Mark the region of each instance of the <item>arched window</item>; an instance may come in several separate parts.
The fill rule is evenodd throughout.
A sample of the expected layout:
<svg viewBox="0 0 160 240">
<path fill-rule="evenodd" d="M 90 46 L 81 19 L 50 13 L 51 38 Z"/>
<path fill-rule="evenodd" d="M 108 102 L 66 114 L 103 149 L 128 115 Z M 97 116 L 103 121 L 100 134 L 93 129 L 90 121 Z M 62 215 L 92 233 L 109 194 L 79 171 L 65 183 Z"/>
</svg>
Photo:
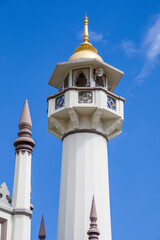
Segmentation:
<svg viewBox="0 0 160 240">
<path fill-rule="evenodd" d="M 96 86 L 98 86 L 105 87 L 106 83 L 105 84 L 106 80 L 106 76 L 104 75 L 100 77 L 98 76 L 96 76 L 96 78 L 95 83 L 96 81 Z"/>
<path fill-rule="evenodd" d="M 77 78 L 76 82 L 76 86 L 79 87 L 86 87 L 87 81 L 87 79 L 84 73 L 82 71 Z"/>
</svg>

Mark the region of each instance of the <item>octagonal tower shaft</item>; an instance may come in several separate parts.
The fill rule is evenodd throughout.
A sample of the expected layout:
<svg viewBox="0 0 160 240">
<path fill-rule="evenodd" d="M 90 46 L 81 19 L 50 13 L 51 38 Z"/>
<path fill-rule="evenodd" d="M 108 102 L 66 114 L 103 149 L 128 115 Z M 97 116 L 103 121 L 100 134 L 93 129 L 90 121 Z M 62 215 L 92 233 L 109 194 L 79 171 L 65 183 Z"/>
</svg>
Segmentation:
<svg viewBox="0 0 160 240">
<path fill-rule="evenodd" d="M 59 207 L 58 230 L 57 240 L 68 240 L 73 239 L 75 240 L 88 239 L 87 234 L 88 227 L 89 225 L 90 203 L 94 194 L 96 201 L 97 210 L 99 218 L 98 219 L 98 224 L 101 235 L 101 239 L 107 240 L 111 240 L 111 233 L 110 210 L 109 190 L 108 167 L 108 162 L 107 143 L 104 137 L 95 133 L 84 132 L 80 133 L 75 133 L 64 138 L 63 143 L 62 165 L 61 174 L 61 179 L 60 196 Z"/>
</svg>

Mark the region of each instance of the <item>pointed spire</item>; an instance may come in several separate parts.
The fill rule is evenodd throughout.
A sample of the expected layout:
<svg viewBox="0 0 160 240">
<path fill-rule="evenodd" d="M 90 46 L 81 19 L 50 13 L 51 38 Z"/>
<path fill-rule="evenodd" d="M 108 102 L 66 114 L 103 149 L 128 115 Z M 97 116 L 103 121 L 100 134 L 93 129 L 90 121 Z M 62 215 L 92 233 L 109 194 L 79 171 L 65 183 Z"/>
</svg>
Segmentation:
<svg viewBox="0 0 160 240">
<path fill-rule="evenodd" d="M 32 124 L 30 114 L 28 103 L 27 99 L 26 98 L 24 105 L 21 116 L 19 123 L 19 130 L 18 135 L 19 137 L 15 140 L 14 144 L 16 152 L 20 150 L 28 151 L 28 152 L 32 153 L 33 149 L 33 147 L 36 145 L 31 137 L 32 134 L 30 130 L 31 130 Z"/>
<path fill-rule="evenodd" d="M 88 22 L 89 24 L 88 18 L 86 13 L 86 16 L 84 18 L 84 36 L 83 41 L 80 45 L 80 46 L 75 49 L 74 52 L 74 54 L 67 60 L 70 61 L 75 59 L 86 58 L 95 58 L 100 60 L 103 61 L 101 57 L 98 54 L 98 53 L 97 49 L 93 47 L 91 43 L 89 43 L 89 40 L 88 35 L 89 37 L 88 28 Z"/>
<path fill-rule="evenodd" d="M 89 240 L 98 240 L 98 235 L 99 237 L 100 233 L 97 227 L 97 222 L 96 224 L 97 220 L 97 215 L 95 202 L 94 197 L 93 195 L 91 210 L 90 215 L 90 219 L 91 223 L 90 224 L 90 228 L 87 233 L 89 235 L 88 239 L 89 237 Z"/>
<path fill-rule="evenodd" d="M 89 41 L 88 34 L 89 36 L 88 31 L 88 22 L 89 24 L 88 18 L 86 13 L 86 16 L 84 18 L 84 37 L 83 41 L 86 43 Z"/>
<path fill-rule="evenodd" d="M 46 238 L 45 227 L 44 222 L 44 218 L 42 214 L 42 216 L 41 223 L 38 237 L 40 237 L 38 238 L 44 240 Z"/>
<path fill-rule="evenodd" d="M 23 126 L 28 126 L 31 130 L 32 124 L 30 114 L 28 103 L 27 99 L 26 98 L 24 105 L 21 116 L 19 123 L 19 128 L 21 128 Z"/>
<path fill-rule="evenodd" d="M 90 220 L 93 220 L 97 221 L 97 215 L 95 203 L 94 195 L 93 194 L 92 204 L 90 216 Z"/>
<path fill-rule="evenodd" d="M 101 57 L 96 53 L 98 53 L 97 49 L 93 47 L 91 43 L 89 43 L 89 40 L 88 35 L 89 37 L 88 28 L 88 22 L 89 24 L 88 18 L 86 13 L 86 16 L 84 18 L 84 36 L 83 41 L 80 45 L 80 46 L 75 49 L 74 54 L 70 57 L 68 61 L 81 58 L 95 58 L 100 60 L 103 61 Z"/>
</svg>

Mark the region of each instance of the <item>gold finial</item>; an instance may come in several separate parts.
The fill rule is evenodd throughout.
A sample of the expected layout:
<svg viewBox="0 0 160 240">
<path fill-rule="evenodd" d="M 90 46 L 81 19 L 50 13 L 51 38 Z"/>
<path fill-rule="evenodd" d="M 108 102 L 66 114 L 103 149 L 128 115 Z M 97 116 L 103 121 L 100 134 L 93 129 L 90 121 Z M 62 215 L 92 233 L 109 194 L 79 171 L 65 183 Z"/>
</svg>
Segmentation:
<svg viewBox="0 0 160 240">
<path fill-rule="evenodd" d="M 93 47 L 91 43 L 89 43 L 88 32 L 88 24 L 89 20 L 88 22 L 87 12 L 86 15 L 84 18 L 84 36 L 83 43 L 79 44 L 81 45 L 75 49 L 74 53 L 69 59 L 69 61 L 72 60 L 80 58 L 96 58 L 102 61 L 103 61 L 101 57 L 96 53 L 98 53 L 97 49 Z"/>
<path fill-rule="evenodd" d="M 88 24 L 89 20 L 88 22 L 87 12 L 86 15 L 84 18 L 84 38 L 83 40 L 86 44 L 89 40 L 88 35 Z"/>
</svg>

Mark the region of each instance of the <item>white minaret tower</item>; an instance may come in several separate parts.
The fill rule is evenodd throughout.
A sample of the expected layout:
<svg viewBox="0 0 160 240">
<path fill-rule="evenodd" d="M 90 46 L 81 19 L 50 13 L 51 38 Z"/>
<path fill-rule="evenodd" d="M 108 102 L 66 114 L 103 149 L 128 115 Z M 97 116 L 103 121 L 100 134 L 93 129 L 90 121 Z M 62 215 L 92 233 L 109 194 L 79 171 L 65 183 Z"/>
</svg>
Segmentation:
<svg viewBox="0 0 160 240">
<path fill-rule="evenodd" d="M 30 130 L 32 126 L 28 104 L 26 99 L 23 109 L 19 123 L 19 131 L 18 133 L 19 137 L 15 140 L 14 144 L 16 153 L 15 170 L 13 192 L 12 198 L 11 200 L 9 192 L 5 183 L 0 186 L 0 240 L 30 240 L 30 235 L 31 221 L 33 206 L 30 201 L 31 185 L 31 160 L 33 148 L 36 145 L 31 137 L 32 134 Z M 12 205 L 9 204 L 12 202 Z"/>
<path fill-rule="evenodd" d="M 48 131 L 63 142 L 63 147 L 61 173 L 61 181 L 59 207 L 58 228 L 57 240 L 88 240 L 87 233 L 89 222 L 90 204 L 94 195 L 96 202 L 98 217 L 98 227 L 101 235 L 99 239 L 107 240 L 111 240 L 110 200 L 109 194 L 108 159 L 107 142 L 116 136 L 121 133 L 123 118 L 123 112 L 124 98 L 118 96 L 112 93 L 123 75 L 123 72 L 104 62 L 101 57 L 97 54 L 97 50 L 88 41 L 88 17 L 86 16 L 84 20 L 84 37 L 83 42 L 79 47 L 75 49 L 75 53 L 69 58 L 68 62 L 58 63 L 49 81 L 49 85 L 59 89 L 58 93 L 48 97 Z"/>
<path fill-rule="evenodd" d="M 32 134 L 30 130 L 32 126 L 28 103 L 26 99 L 23 109 L 19 123 L 19 129 L 20 129 L 18 133 L 19 137 L 15 140 L 14 144 L 16 152 L 16 160 L 14 180 L 12 206 L 17 214 L 15 214 L 13 224 L 12 236 L 12 240 L 30 240 L 31 218 L 32 214 L 30 201 L 31 185 L 31 160 L 33 148 L 36 145 L 31 137 Z"/>
</svg>

